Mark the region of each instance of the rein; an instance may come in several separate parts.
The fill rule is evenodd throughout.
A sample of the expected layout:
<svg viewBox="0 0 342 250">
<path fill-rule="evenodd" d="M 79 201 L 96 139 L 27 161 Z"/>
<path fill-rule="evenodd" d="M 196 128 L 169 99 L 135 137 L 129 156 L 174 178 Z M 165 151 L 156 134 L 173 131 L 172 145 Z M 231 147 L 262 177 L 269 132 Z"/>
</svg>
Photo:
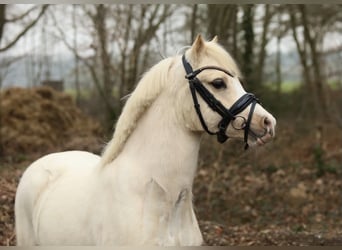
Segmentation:
<svg viewBox="0 0 342 250">
<path fill-rule="evenodd" d="M 186 73 L 185 77 L 188 81 L 194 104 L 195 109 L 200 121 L 203 128 L 208 134 L 212 135 L 216 135 L 218 142 L 223 143 L 228 139 L 226 132 L 228 126 L 232 121 L 232 127 L 237 130 L 244 129 L 244 135 L 245 149 L 249 148 L 248 147 L 248 134 L 250 130 L 250 125 L 256 104 L 260 101 L 251 93 L 247 93 L 242 96 L 228 109 L 218 100 L 214 97 L 196 76 L 200 73 L 205 70 L 211 69 L 221 71 L 225 73 L 231 77 L 235 77 L 231 73 L 226 70 L 219 67 L 213 66 L 206 66 L 198 69 L 194 71 L 189 63 L 186 59 L 184 54 L 182 60 Z M 202 115 L 196 92 L 197 92 L 213 111 L 217 112 L 222 118 L 218 125 L 218 131 L 214 132 L 210 131 Z M 243 117 L 237 115 L 240 113 L 250 105 L 251 104 L 250 112 L 249 112 L 247 120 Z M 238 120 L 238 118 L 243 120 L 241 128 L 234 126 L 234 121 Z"/>
</svg>

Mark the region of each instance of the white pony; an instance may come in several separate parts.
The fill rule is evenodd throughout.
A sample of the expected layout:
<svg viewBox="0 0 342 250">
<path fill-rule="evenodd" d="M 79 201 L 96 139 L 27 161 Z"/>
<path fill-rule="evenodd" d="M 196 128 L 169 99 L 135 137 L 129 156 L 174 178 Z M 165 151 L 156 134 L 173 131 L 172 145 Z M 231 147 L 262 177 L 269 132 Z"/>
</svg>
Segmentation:
<svg viewBox="0 0 342 250">
<path fill-rule="evenodd" d="M 200 142 L 204 129 L 196 112 L 181 56 L 176 56 L 163 60 L 150 69 L 143 77 L 128 100 L 118 121 L 114 135 L 100 157 L 89 152 L 73 151 L 49 154 L 33 162 L 22 176 L 16 193 L 15 206 L 17 245 L 201 245 L 203 240 L 192 205 L 192 187 L 197 165 Z M 219 70 L 206 70 L 197 76 L 203 85 L 226 107 L 231 107 L 245 92 L 239 81 L 239 70 L 231 56 L 217 43 L 216 38 L 209 42 L 198 36 L 193 44 L 185 53 L 185 58 L 195 69 L 209 65 L 226 69 L 229 75 Z M 273 137 L 276 122 L 273 116 L 256 103 L 249 128 L 250 136 L 247 141 L 251 144 L 262 144 Z M 218 125 L 222 117 L 205 103 L 199 94 L 197 99 L 204 122 L 210 131 L 217 131 Z M 225 130 L 226 136 L 244 138 L 243 130 L 235 129 L 230 123 Z M 248 105 L 238 116 L 247 119 L 252 105 Z"/>
</svg>

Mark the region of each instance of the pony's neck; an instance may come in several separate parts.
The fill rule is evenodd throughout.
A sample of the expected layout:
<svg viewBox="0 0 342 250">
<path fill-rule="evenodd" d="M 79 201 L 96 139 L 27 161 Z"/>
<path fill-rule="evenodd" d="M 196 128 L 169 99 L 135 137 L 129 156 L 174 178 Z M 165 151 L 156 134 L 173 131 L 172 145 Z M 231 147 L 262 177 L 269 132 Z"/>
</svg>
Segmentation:
<svg viewBox="0 0 342 250">
<path fill-rule="evenodd" d="M 152 178 L 167 191 L 173 192 L 177 192 L 181 189 L 187 188 L 191 189 L 197 165 L 198 154 L 201 134 L 190 132 L 177 117 L 171 98 L 161 95 L 152 105 L 141 118 L 134 132 L 131 134 L 118 158 L 131 159 L 139 172 L 143 170 L 145 178 Z"/>
</svg>

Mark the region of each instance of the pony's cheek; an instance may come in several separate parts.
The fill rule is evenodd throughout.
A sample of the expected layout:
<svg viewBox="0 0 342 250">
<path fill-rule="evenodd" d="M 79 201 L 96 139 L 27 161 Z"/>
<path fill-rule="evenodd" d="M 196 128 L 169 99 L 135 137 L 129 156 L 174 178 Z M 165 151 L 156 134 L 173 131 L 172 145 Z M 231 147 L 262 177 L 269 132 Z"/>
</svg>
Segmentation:
<svg viewBox="0 0 342 250">
<path fill-rule="evenodd" d="M 238 138 L 240 139 L 244 137 L 244 134 L 243 130 L 240 130 L 234 129 L 231 125 L 230 123 L 228 127 L 226 130 L 226 135 L 230 138 Z"/>
</svg>

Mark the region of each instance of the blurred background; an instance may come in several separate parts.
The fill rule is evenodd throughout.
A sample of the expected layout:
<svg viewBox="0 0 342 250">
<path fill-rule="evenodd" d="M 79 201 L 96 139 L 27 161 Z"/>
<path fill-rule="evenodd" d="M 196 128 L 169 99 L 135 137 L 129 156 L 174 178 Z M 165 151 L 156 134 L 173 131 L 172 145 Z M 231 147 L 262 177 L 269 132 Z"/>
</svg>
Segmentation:
<svg viewBox="0 0 342 250">
<path fill-rule="evenodd" d="M 99 153 L 114 131 L 114 125 L 124 104 L 123 97 L 131 93 L 143 73 L 162 58 L 181 53 L 199 33 L 209 40 L 217 35 L 219 41 L 236 60 L 244 76 L 244 85 L 247 91 L 255 93 L 264 105 L 277 119 L 277 138 L 267 146 L 244 151 L 242 141 L 229 141 L 222 145 L 205 134 L 203 138 L 194 190 L 196 212 L 209 245 L 342 245 L 342 9 L 342 5 L 268 5 L 264 4 L 244 5 L 216 4 L 182 5 L 127 5 L 123 4 L 71 5 L 12 5 L 0 4 L 0 192 L 0 245 L 14 245 L 13 218 L 13 202 L 17 183 L 23 171 L 31 161 L 47 153 L 63 150 L 79 149 Z"/>
</svg>

